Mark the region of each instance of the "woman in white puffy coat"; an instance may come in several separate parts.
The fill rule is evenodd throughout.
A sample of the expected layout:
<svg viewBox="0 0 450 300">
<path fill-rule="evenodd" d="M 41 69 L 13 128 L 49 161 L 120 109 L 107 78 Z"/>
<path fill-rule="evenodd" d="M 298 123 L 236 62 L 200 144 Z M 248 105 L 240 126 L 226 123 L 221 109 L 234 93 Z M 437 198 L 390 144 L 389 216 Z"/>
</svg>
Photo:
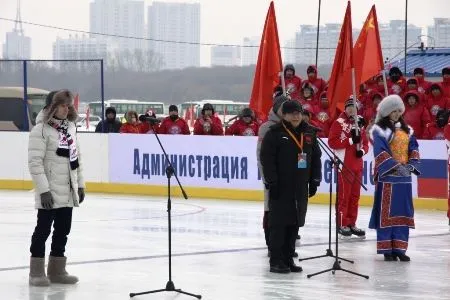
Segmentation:
<svg viewBox="0 0 450 300">
<path fill-rule="evenodd" d="M 72 220 L 72 209 L 84 201 L 84 182 L 82 174 L 82 166 L 76 132 L 75 122 L 77 115 L 73 105 L 73 95 L 67 90 L 53 92 L 47 97 L 46 106 L 37 116 L 36 125 L 32 130 L 29 137 L 28 159 L 29 169 L 35 188 L 35 206 L 38 210 L 37 219 L 37 225 L 33 233 L 30 250 L 31 254 L 29 284 L 40 286 L 48 286 L 50 282 L 72 284 L 78 281 L 77 277 L 68 275 L 65 269 L 67 259 L 64 255 L 67 237 L 70 232 Z M 45 276 L 45 243 L 51 231 L 52 223 L 54 228 L 47 272 Z"/>
</svg>

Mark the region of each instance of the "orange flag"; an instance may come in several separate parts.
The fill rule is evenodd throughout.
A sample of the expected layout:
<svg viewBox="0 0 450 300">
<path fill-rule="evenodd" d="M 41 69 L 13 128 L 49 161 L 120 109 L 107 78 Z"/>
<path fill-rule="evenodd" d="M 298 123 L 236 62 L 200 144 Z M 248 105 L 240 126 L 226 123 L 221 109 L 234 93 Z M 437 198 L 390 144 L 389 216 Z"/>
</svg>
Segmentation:
<svg viewBox="0 0 450 300">
<path fill-rule="evenodd" d="M 267 14 L 261 41 L 254 79 L 250 103 L 250 108 L 255 111 L 258 117 L 262 120 L 266 120 L 269 112 L 272 106 L 272 97 L 274 88 L 278 85 L 279 79 L 279 74 L 282 70 L 282 64 L 280 48 L 274 4 L 272 0 Z"/>
<path fill-rule="evenodd" d="M 330 102 L 330 113 L 334 116 L 336 112 L 336 108 L 343 110 L 344 103 L 352 93 L 352 78 L 353 56 L 352 28 L 351 15 L 351 5 L 349 0 L 347 7 L 343 24 L 341 30 L 334 61 L 332 72 L 329 81 L 329 86 L 327 92 L 327 96 Z"/>
<path fill-rule="evenodd" d="M 379 31 L 375 6 L 374 4 L 371 9 L 355 45 L 353 54 L 354 58 L 355 75 L 356 81 L 356 87 L 365 82 L 372 77 L 378 75 L 384 67 Z"/>
</svg>

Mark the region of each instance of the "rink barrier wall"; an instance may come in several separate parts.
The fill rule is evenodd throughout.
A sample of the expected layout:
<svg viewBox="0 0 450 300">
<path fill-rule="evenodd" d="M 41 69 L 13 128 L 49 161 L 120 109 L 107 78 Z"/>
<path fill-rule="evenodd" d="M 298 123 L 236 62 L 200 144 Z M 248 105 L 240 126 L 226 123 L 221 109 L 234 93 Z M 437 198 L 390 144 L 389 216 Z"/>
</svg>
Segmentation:
<svg viewBox="0 0 450 300">
<path fill-rule="evenodd" d="M 180 179 L 189 197 L 263 201 L 262 184 L 256 165 L 256 137 L 161 136 L 161 141 L 165 146 Z M 150 135 L 133 135 L 80 133 L 81 159 L 84 166 L 83 172 L 87 187 L 87 192 L 160 196 L 167 196 L 167 178 L 164 173 L 165 165 L 164 158 L 155 137 Z M 447 153 L 444 141 L 419 141 L 424 168 L 423 175 L 418 181 L 413 175 L 413 195 L 416 208 L 447 210 Z M 27 157 L 28 133 L 20 132 L 0 132 L 0 142 L 2 146 L 2 154 L 0 158 L 0 189 L 31 190 L 33 187 L 28 169 Z M 363 181 L 369 191 L 361 190 L 360 205 L 371 206 L 374 192 L 372 163 L 373 157 L 366 155 L 364 164 Z M 328 191 L 331 171 L 323 154 L 323 180 L 316 196 L 309 199 L 309 203 L 329 204 Z M 173 197 L 180 197 L 181 193 L 173 176 L 171 183 Z"/>
</svg>

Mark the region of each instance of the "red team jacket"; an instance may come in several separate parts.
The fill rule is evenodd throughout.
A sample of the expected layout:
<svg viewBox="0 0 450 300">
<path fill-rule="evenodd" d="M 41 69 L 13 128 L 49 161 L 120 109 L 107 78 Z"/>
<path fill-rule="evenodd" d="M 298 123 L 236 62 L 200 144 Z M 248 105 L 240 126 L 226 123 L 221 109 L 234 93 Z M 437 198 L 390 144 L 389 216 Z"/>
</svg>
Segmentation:
<svg viewBox="0 0 450 300">
<path fill-rule="evenodd" d="M 158 133 L 161 134 L 177 134 L 190 135 L 190 132 L 189 127 L 187 123 L 184 119 L 180 118 L 178 118 L 175 122 L 170 119 L 170 117 L 166 117 L 162 122 L 159 127 Z"/>
<path fill-rule="evenodd" d="M 356 156 L 357 146 L 352 142 L 351 137 L 351 130 L 354 126 L 354 121 L 350 120 L 345 112 L 343 112 L 336 121 L 334 121 L 331 127 L 329 136 L 328 141 L 330 148 L 334 149 L 336 154 L 344 163 L 349 169 L 355 171 L 359 171 L 363 169 L 363 159 Z M 368 138 L 363 127 L 360 132 L 361 136 L 361 150 L 363 150 L 365 154 L 368 152 Z"/>
<path fill-rule="evenodd" d="M 444 134 L 444 128 L 439 128 L 436 123 L 437 122 L 432 122 L 427 125 L 427 127 L 424 132 L 423 137 L 424 139 L 433 140 L 443 140 L 445 139 Z"/>
<path fill-rule="evenodd" d="M 244 122 L 245 121 L 239 119 L 234 122 L 230 127 L 226 129 L 225 135 L 244 136 L 258 136 L 258 132 L 259 128 L 257 122 L 253 121 L 252 122 L 248 124 Z"/>
<path fill-rule="evenodd" d="M 432 118 L 434 118 L 439 110 L 442 109 L 450 109 L 450 103 L 449 98 L 444 95 L 442 87 L 438 84 L 433 84 L 433 86 L 438 86 L 441 91 L 441 95 L 437 97 L 435 97 L 430 91 L 430 94 L 426 96 L 426 104 Z"/>
<path fill-rule="evenodd" d="M 221 120 L 217 117 L 213 116 L 209 118 L 211 118 L 211 122 L 208 121 L 202 117 L 197 119 L 194 125 L 194 135 L 223 135 L 223 129 Z"/>
<path fill-rule="evenodd" d="M 422 139 L 424 132 L 426 128 L 427 124 L 431 122 L 431 118 L 428 110 L 423 104 L 418 101 L 415 106 L 409 106 L 407 99 L 410 94 L 415 95 L 419 100 L 419 93 L 415 91 L 411 91 L 406 94 L 404 99 L 405 107 L 405 112 L 403 116 L 406 123 L 412 127 L 414 131 L 414 134 L 418 139 Z"/>
<path fill-rule="evenodd" d="M 288 79 L 285 76 L 285 83 L 286 91 L 289 91 L 291 99 L 298 99 L 300 95 L 299 95 L 301 88 L 302 81 L 301 80 L 298 76 L 294 75 L 292 78 Z M 280 84 L 281 86 L 281 81 Z"/>
<path fill-rule="evenodd" d="M 302 85 L 303 86 L 307 84 L 311 86 L 314 92 L 314 95 L 319 95 L 324 91 L 326 86 L 327 86 L 327 82 L 321 78 L 317 76 L 318 72 L 316 66 L 312 65 L 307 68 L 313 67 L 315 71 L 315 76 L 313 77 L 307 77 L 307 79 L 303 80 Z"/>
</svg>

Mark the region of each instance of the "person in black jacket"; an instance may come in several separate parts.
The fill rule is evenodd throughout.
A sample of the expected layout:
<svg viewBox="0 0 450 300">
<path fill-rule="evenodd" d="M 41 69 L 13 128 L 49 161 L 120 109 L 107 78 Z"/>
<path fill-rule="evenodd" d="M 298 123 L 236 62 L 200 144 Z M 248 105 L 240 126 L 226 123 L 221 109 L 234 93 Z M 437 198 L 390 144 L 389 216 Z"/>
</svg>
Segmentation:
<svg viewBox="0 0 450 300">
<path fill-rule="evenodd" d="M 278 273 L 301 272 L 302 268 L 294 264 L 293 255 L 298 228 L 304 226 L 307 208 L 308 198 L 314 196 L 321 181 L 321 151 L 318 145 L 315 129 L 302 120 L 302 106 L 296 101 L 286 101 L 282 108 L 283 120 L 278 124 L 273 125 L 262 141 L 260 157 L 267 189 L 269 190 L 269 208 L 271 215 L 269 221 L 270 236 L 269 241 L 269 248 L 271 253 L 270 262 L 270 271 Z"/>
<path fill-rule="evenodd" d="M 108 107 L 105 112 L 106 118 L 101 122 L 99 122 L 96 128 L 95 132 L 104 133 L 119 133 L 121 125 L 122 125 L 120 121 L 116 120 L 116 109 L 113 107 Z"/>
</svg>

